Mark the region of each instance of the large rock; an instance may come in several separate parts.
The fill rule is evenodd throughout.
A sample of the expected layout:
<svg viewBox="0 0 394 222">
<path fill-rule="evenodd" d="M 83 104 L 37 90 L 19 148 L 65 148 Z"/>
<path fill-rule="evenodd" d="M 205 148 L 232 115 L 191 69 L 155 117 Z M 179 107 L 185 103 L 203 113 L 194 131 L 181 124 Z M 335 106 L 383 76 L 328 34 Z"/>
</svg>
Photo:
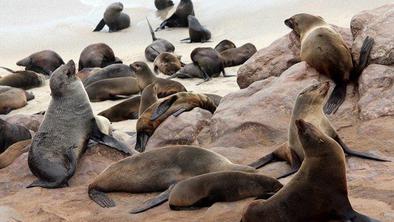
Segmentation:
<svg viewBox="0 0 394 222">
<path fill-rule="evenodd" d="M 291 32 L 275 41 L 269 46 L 260 50 L 249 59 L 238 71 L 237 78 L 237 82 L 240 88 L 242 89 L 247 87 L 254 82 L 260 80 L 273 76 L 278 76 L 290 67 L 299 61 L 300 47 L 300 41 L 298 36 L 293 32 Z M 335 30 L 341 34 L 341 35 L 349 48 L 352 43 L 352 37 L 349 29 L 331 25 Z"/>
<path fill-rule="evenodd" d="M 363 72 L 359 80 L 359 85 L 360 101 L 359 99 L 358 104 L 360 111 L 360 118 L 364 120 L 374 119 L 383 116 L 387 116 L 394 115 L 394 67 L 372 64 L 367 67 Z"/>
<path fill-rule="evenodd" d="M 361 47 L 364 40 L 367 36 L 374 38 L 375 44 L 372 49 L 370 57 L 370 63 L 386 65 L 390 65 L 394 64 L 394 36 L 393 32 L 394 28 L 394 4 L 389 4 L 378 8 L 361 12 L 353 17 L 351 21 L 351 30 L 353 35 L 354 41 L 352 47 L 352 52 L 354 60 L 358 62 Z"/>
</svg>

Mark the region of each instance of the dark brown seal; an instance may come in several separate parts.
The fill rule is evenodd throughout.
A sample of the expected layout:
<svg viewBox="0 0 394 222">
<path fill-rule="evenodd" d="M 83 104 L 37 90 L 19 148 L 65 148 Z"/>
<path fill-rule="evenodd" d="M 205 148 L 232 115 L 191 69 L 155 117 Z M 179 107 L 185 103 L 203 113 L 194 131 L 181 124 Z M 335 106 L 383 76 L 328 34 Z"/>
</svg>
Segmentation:
<svg viewBox="0 0 394 222">
<path fill-rule="evenodd" d="M 211 32 L 207 29 L 201 25 L 197 18 L 193 15 L 189 15 L 188 17 L 189 37 L 185 39 L 181 40 L 182 41 L 188 41 L 191 43 L 195 42 L 199 42 L 204 43 L 211 39 Z"/>
<path fill-rule="evenodd" d="M 44 85 L 46 79 L 44 75 L 42 74 L 37 73 L 33 71 L 25 70 L 27 71 L 15 71 L 8 68 L 2 67 L 0 67 L 10 72 L 11 72 L 11 74 L 4 76 L 0 79 L 0 85 L 7 86 L 24 89 L 29 89 L 37 87 Z"/>
<path fill-rule="evenodd" d="M 49 75 L 59 67 L 64 64 L 64 62 L 60 56 L 55 52 L 51 50 L 44 50 L 32 54 L 29 56 L 21 60 L 16 63 L 18 66 L 23 66 L 27 70 L 33 71 L 39 73 L 46 75 Z"/>
<path fill-rule="evenodd" d="M 12 124 L 4 120 L 0 119 L 0 153 L 4 152 L 9 146 L 19 141 L 31 139 L 31 134 L 29 130 L 25 127 L 20 125 L 14 124 Z"/>
<path fill-rule="evenodd" d="M 112 106 L 112 107 L 101 112 L 98 115 L 104 116 L 112 122 L 117 122 L 132 119 L 138 119 L 139 115 L 139 109 L 141 101 L 141 96 L 135 96 L 131 98 L 116 105 Z"/>
<path fill-rule="evenodd" d="M 246 209 L 243 215 L 242 222 L 295 222 L 318 221 L 376 221 L 355 211 L 352 207 L 348 197 L 346 174 L 345 157 L 341 147 L 337 142 L 313 125 L 302 120 L 297 120 L 296 123 L 299 138 L 305 153 L 305 159 L 299 171 L 292 180 L 268 200 L 258 200 L 251 203 Z"/>
<path fill-rule="evenodd" d="M 124 77 L 135 77 L 135 74 L 128 65 L 122 64 L 113 64 L 100 69 L 96 72 L 96 73 L 88 77 L 84 80 L 82 81 L 85 87 L 95 82 L 106 79 Z"/>
<path fill-rule="evenodd" d="M 105 11 L 103 17 L 99 23 L 93 31 L 95 32 L 103 29 L 106 24 L 109 28 L 109 32 L 115 32 L 129 27 L 130 25 L 130 17 L 126 14 L 122 12 L 124 7 L 122 3 L 120 2 L 115 2 L 108 6 Z"/>
<path fill-rule="evenodd" d="M 12 87 L 8 86 L 0 86 L 0 114 L 7 114 L 13 110 L 18 109 L 27 105 L 27 101 L 34 99 L 34 95 L 32 93 L 25 91 L 22 89 Z"/>
<path fill-rule="evenodd" d="M 122 63 L 122 62 L 119 58 L 115 57 L 113 50 L 107 45 L 103 43 L 95 43 L 97 44 L 92 44 L 88 46 L 82 51 L 80 56 L 79 63 L 78 71 L 79 71 L 85 68 L 101 67 L 102 68 L 112 64 L 118 63 Z"/>
<path fill-rule="evenodd" d="M 148 61 L 152 62 L 162 53 L 166 52 L 173 53 L 175 50 L 175 46 L 170 42 L 164 39 L 158 38 L 156 36 L 154 32 L 148 19 L 146 19 L 149 27 L 152 39 L 152 43 L 146 47 L 145 52 L 145 57 Z"/>
<path fill-rule="evenodd" d="M 257 51 L 256 47 L 252 44 L 248 43 L 236 48 L 231 48 L 221 52 L 220 55 L 221 55 L 224 67 L 229 67 L 236 66 L 240 65 L 244 63 L 257 52 Z"/>
<path fill-rule="evenodd" d="M 191 0 L 181 0 L 181 1 L 177 7 L 176 11 L 167 19 L 163 21 L 160 25 L 156 30 L 156 31 L 164 29 L 167 27 L 188 27 L 188 16 L 191 15 L 195 16 L 194 11 L 194 9 L 193 4 Z"/>
<path fill-rule="evenodd" d="M 203 77 L 204 81 L 209 81 L 211 77 L 216 77 L 220 75 L 220 73 L 224 73 L 223 74 L 226 78 L 227 76 L 225 72 L 223 62 L 220 55 L 217 51 L 212 48 L 208 47 L 201 47 L 194 49 L 191 54 L 191 59 L 195 65 L 199 67 L 203 74 Z"/>
<path fill-rule="evenodd" d="M 91 84 L 86 87 L 86 91 L 89 97 L 90 101 L 95 102 L 104 101 L 102 100 L 119 99 L 124 98 L 124 96 L 128 96 L 140 93 L 136 78 L 130 77 L 120 77 L 118 78 L 113 78 L 100 80 Z"/>
<path fill-rule="evenodd" d="M 214 49 L 218 52 L 220 53 L 228 49 L 235 48 L 236 48 L 236 45 L 231 41 L 226 39 L 224 40 L 223 40 L 219 43 L 216 45 Z"/>
<path fill-rule="evenodd" d="M 181 79 L 188 78 L 204 78 L 204 74 L 199 67 L 199 66 L 193 63 L 189 63 L 191 64 L 187 64 L 184 66 L 179 70 L 168 78 L 168 79 L 177 78 L 183 78 Z"/>
<path fill-rule="evenodd" d="M 374 41 L 372 38 L 367 37 L 361 49 L 359 67 L 354 67 L 350 50 L 346 45 L 340 34 L 335 31 L 331 26 L 324 21 L 322 17 L 303 13 L 294 15 L 290 18 L 285 20 L 285 24 L 300 36 L 301 44 L 301 52 L 300 54 L 301 60 L 305 61 L 320 73 L 328 77 L 334 81 L 336 85 L 325 106 L 324 111 L 328 114 L 335 113 L 336 111 L 345 100 L 347 84 L 352 80 L 356 81 L 368 62 L 369 55 L 373 45 Z"/>
<path fill-rule="evenodd" d="M 154 61 L 154 69 L 155 73 L 161 72 L 162 73 L 166 75 L 171 75 L 177 72 L 177 71 L 181 69 L 184 64 L 184 63 L 181 62 L 181 56 L 178 56 L 172 53 L 162 52 L 159 56 L 158 55 Z"/>
<path fill-rule="evenodd" d="M 158 10 L 162 10 L 167 8 L 173 6 L 174 4 L 172 0 L 155 0 L 154 2 L 155 6 Z"/>
</svg>

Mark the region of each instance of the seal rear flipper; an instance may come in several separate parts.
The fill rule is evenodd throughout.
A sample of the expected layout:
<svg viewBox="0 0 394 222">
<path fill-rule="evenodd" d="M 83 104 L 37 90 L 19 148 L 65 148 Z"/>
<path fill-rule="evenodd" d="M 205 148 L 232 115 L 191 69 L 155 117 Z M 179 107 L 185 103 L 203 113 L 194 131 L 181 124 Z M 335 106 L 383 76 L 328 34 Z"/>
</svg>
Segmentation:
<svg viewBox="0 0 394 222">
<path fill-rule="evenodd" d="M 346 83 L 337 83 L 337 84 L 334 89 L 327 101 L 324 107 L 324 110 L 325 114 L 333 114 L 337 111 L 340 106 L 345 100 L 346 94 L 346 90 L 347 86 Z"/>
<path fill-rule="evenodd" d="M 256 169 L 258 169 L 272 162 L 282 161 L 286 161 L 287 162 L 291 165 L 293 165 L 293 156 L 295 155 L 289 148 L 287 144 L 288 143 L 283 143 L 276 149 L 271 153 L 267 155 L 248 165 Z"/>
<path fill-rule="evenodd" d="M 96 27 L 93 31 L 94 32 L 101 31 L 104 27 L 106 24 L 104 20 L 105 19 L 101 19 L 97 26 Z"/>
<path fill-rule="evenodd" d="M 4 151 L 0 156 L 0 169 L 4 168 L 12 164 L 15 160 L 17 158 L 22 154 L 28 151 L 30 147 L 29 145 L 31 144 L 32 140 L 30 139 L 21 141 L 18 142 L 13 144 Z"/>
<path fill-rule="evenodd" d="M 152 27 L 147 17 L 146 18 L 147 22 L 149 27 L 152 38 L 152 41 L 156 41 L 157 39 L 157 37 L 156 37 Z"/>
<path fill-rule="evenodd" d="M 363 43 L 363 44 L 360 50 L 359 62 L 357 67 L 353 70 L 351 77 L 351 81 L 352 79 L 354 81 L 358 79 L 360 75 L 367 65 L 372 48 L 374 44 L 374 39 L 371 37 L 367 36 Z"/>
<path fill-rule="evenodd" d="M 151 121 L 155 121 L 157 119 L 167 111 L 178 98 L 176 95 L 174 95 L 160 103 L 155 110 L 154 110 L 150 119 Z"/>
<path fill-rule="evenodd" d="M 130 213 L 132 214 L 136 214 L 147 211 L 148 210 L 160 205 L 168 200 L 169 198 L 170 193 L 174 185 L 172 185 L 165 191 L 161 193 L 157 196 L 153 198 L 146 201 L 140 206 L 131 210 Z"/>
<path fill-rule="evenodd" d="M 351 149 L 343 142 L 341 138 L 337 135 L 334 139 L 335 140 L 340 144 L 345 154 L 349 155 L 350 156 L 355 156 L 361 158 L 378 161 L 385 162 L 391 162 L 390 160 L 384 159 L 375 155 L 364 152 L 356 151 Z"/>
<path fill-rule="evenodd" d="M 299 164 L 291 167 L 293 168 L 289 169 L 291 170 L 275 178 L 277 179 L 278 179 L 278 180 L 289 176 L 295 173 L 299 170 L 301 163 Z"/>
<path fill-rule="evenodd" d="M 116 205 L 114 201 L 108 197 L 106 193 L 99 191 L 95 189 L 89 189 L 88 194 L 91 200 L 92 200 L 100 206 L 104 208 L 108 208 L 115 207 Z"/>
<path fill-rule="evenodd" d="M 250 164 L 247 165 L 256 169 L 258 169 L 272 162 L 276 162 L 274 161 L 278 160 L 273 153 L 271 153 L 267 155 Z"/>
</svg>

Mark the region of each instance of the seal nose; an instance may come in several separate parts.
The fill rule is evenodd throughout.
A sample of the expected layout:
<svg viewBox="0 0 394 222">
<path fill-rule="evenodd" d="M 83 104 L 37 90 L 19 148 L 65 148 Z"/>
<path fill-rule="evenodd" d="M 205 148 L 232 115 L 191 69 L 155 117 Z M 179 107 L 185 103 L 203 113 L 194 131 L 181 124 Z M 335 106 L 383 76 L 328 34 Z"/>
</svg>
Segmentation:
<svg viewBox="0 0 394 222">
<path fill-rule="evenodd" d="M 292 29 L 294 29 L 294 25 L 292 19 L 290 18 L 288 19 L 287 19 L 284 21 L 285 25 Z"/>
</svg>

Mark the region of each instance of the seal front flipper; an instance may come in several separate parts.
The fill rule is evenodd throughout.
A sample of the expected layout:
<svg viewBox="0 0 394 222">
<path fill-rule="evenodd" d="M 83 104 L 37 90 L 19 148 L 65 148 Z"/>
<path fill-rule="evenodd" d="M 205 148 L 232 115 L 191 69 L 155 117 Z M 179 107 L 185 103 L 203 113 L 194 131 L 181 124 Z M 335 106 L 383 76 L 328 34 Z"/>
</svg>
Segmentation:
<svg viewBox="0 0 394 222">
<path fill-rule="evenodd" d="M 139 152 L 144 152 L 145 150 L 145 148 L 150 136 L 147 133 L 143 132 L 137 132 L 137 137 L 136 141 L 135 150 L 137 150 Z"/>
<path fill-rule="evenodd" d="M 104 27 L 106 24 L 104 20 L 105 19 L 101 19 L 101 20 L 93 31 L 94 32 L 101 31 Z"/>
<path fill-rule="evenodd" d="M 334 89 L 326 103 L 324 107 L 324 110 L 325 114 L 333 114 L 337 111 L 340 106 L 345 100 L 346 94 L 346 90 L 347 86 L 346 83 L 336 83 L 336 85 Z"/>
<path fill-rule="evenodd" d="M 146 201 L 140 206 L 130 211 L 131 214 L 137 214 L 148 210 L 160 205 L 165 202 L 168 201 L 170 193 L 174 185 L 171 185 L 168 189 L 157 196 L 151 199 Z"/>
<path fill-rule="evenodd" d="M 90 189 L 89 187 L 88 194 L 90 198 L 90 199 L 97 203 L 98 205 L 104 208 L 108 208 L 115 207 L 116 205 L 114 201 L 108 197 L 106 193 L 99 191 L 95 189 Z"/>
<path fill-rule="evenodd" d="M 172 105 L 178 98 L 175 94 L 174 96 L 172 96 L 168 99 L 167 99 L 160 103 L 156 109 L 154 110 L 152 115 L 150 119 L 151 121 L 155 121 L 157 119 L 169 109 Z"/>
</svg>

